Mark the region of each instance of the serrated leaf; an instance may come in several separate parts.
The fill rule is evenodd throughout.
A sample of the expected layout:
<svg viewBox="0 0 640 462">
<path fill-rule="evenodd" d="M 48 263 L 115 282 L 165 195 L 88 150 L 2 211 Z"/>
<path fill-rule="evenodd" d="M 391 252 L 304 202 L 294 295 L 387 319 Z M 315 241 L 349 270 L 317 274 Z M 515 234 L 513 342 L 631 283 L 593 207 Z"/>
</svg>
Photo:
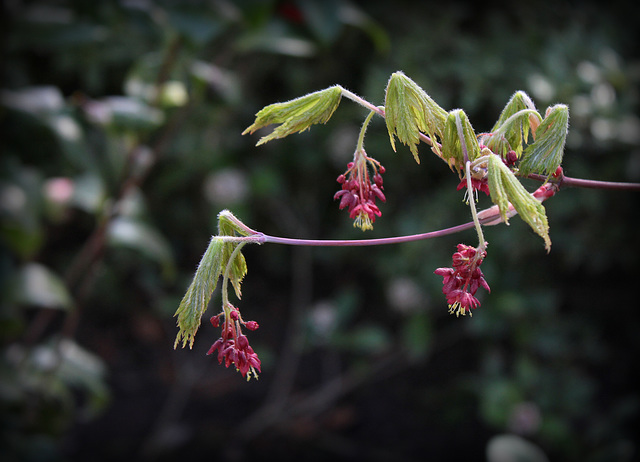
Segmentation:
<svg viewBox="0 0 640 462">
<path fill-rule="evenodd" d="M 532 125 L 540 123 L 541 117 L 535 110 L 524 109 L 514 114 L 506 120 L 503 124 L 486 139 L 486 146 L 490 148 L 493 152 L 504 157 L 512 149 L 520 159 L 525 145 L 528 141 L 529 135 Z"/>
<path fill-rule="evenodd" d="M 535 142 L 528 146 L 525 151 L 519 166 L 519 172 L 523 175 L 534 173 L 549 175 L 555 172 L 557 168 L 561 165 L 564 152 L 564 148 L 568 131 L 569 111 L 567 105 L 557 105 L 547 109 L 545 117 L 537 128 Z"/>
<path fill-rule="evenodd" d="M 504 157 L 509 150 L 514 150 L 519 158 L 523 151 L 525 145 L 528 141 L 530 131 L 534 131 L 541 117 L 537 111 L 533 102 L 526 93 L 522 91 L 518 91 L 512 97 L 503 110 L 498 120 L 491 131 L 491 136 L 486 138 L 485 144 L 494 152 Z"/>
<path fill-rule="evenodd" d="M 488 182 L 491 199 L 498 207 L 503 219 L 507 225 L 510 209 L 510 203 L 521 217 L 537 234 L 543 238 L 547 252 L 550 250 L 551 242 L 549 236 L 549 227 L 545 209 L 541 202 L 531 195 L 518 180 L 514 173 L 504 164 L 498 156 L 491 155 L 488 160 Z"/>
<path fill-rule="evenodd" d="M 241 223 L 229 210 L 224 210 L 218 214 L 218 234 L 221 236 L 233 236 L 237 234 L 244 236 L 249 234 L 246 230 L 242 228 Z M 241 283 L 247 272 L 247 267 L 245 258 L 239 251 L 229 267 L 229 280 L 232 284 L 237 298 L 241 298 Z M 238 244 L 228 242 L 224 244 L 223 253 L 224 251 L 223 259 L 228 264 L 235 249 Z M 226 264 L 222 271 L 226 271 Z"/>
<path fill-rule="evenodd" d="M 265 107 L 257 113 L 254 123 L 245 130 L 243 134 L 252 133 L 259 129 L 272 124 L 281 124 L 270 134 L 263 137 L 258 141 L 257 145 L 263 144 L 273 139 L 283 138 L 291 134 L 304 131 L 314 124 L 325 123 L 329 120 L 341 101 L 342 88 L 337 85 L 282 103 L 275 103 Z"/>
<path fill-rule="evenodd" d="M 228 270 L 228 277 L 233 286 L 237 297 L 241 299 L 241 282 L 247 272 L 246 260 L 240 251 L 236 252 L 235 257 L 231 260 L 236 247 L 241 244 L 237 242 L 230 242 L 224 238 L 238 235 L 247 236 L 249 233 L 244 225 L 227 210 L 223 210 L 218 216 L 218 235 L 212 237 L 208 247 L 199 264 L 193 279 L 175 314 L 179 330 L 175 341 L 174 348 L 181 342 L 183 348 L 188 344 L 192 346 L 203 315 L 206 310 L 218 280 Z"/>
<path fill-rule="evenodd" d="M 455 168 L 459 171 L 463 170 L 466 160 L 472 161 L 480 157 L 480 150 L 476 135 L 470 123 L 466 114 L 461 109 L 457 109 L 450 112 L 447 118 L 442 144 L 442 157 L 448 164 L 451 168 Z M 465 159 L 465 151 L 467 155 L 467 159 Z"/>
<path fill-rule="evenodd" d="M 487 180 L 492 202 L 497 205 L 501 216 L 506 225 L 508 224 L 509 202 L 506 190 L 503 183 L 503 166 L 508 169 L 503 163 L 497 155 L 491 155 L 488 160 L 487 167 Z"/>
<path fill-rule="evenodd" d="M 190 348 L 193 346 L 195 335 L 200 325 L 202 316 L 206 309 L 223 269 L 223 262 L 224 242 L 219 236 L 213 236 L 206 251 L 199 264 L 193 279 L 175 314 L 179 330 L 174 345 L 174 349 L 181 341 L 183 349 L 188 343 Z"/>
<path fill-rule="evenodd" d="M 490 132 L 495 132 L 509 119 L 515 114 L 523 110 L 531 110 L 536 111 L 535 105 L 529 96 L 524 91 L 518 91 L 513 94 L 511 98 L 503 110 L 498 120 Z"/>
<path fill-rule="evenodd" d="M 385 119 L 392 147 L 395 152 L 394 134 L 403 144 L 408 145 L 417 163 L 420 163 L 417 147 L 420 141 L 420 131 L 428 136 L 434 141 L 433 148 L 438 154 L 438 149 L 435 136 L 442 138 L 448 113 L 438 105 L 414 82 L 403 73 L 399 71 L 392 74 L 387 85 L 385 101 Z"/>
</svg>

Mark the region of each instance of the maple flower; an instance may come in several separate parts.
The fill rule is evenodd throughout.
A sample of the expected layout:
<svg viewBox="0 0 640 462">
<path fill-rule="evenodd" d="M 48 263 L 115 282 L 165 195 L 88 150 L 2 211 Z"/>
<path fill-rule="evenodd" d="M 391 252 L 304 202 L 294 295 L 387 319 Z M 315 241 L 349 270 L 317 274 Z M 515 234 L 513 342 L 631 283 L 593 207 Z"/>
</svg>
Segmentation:
<svg viewBox="0 0 640 462">
<path fill-rule="evenodd" d="M 384 202 L 386 198 L 383 192 L 383 180 L 381 175 L 385 172 L 385 168 L 376 160 L 367 156 L 363 148 L 355 157 L 354 162 L 349 162 L 345 173 L 338 176 L 337 181 L 343 186 L 334 196 L 334 200 L 340 199 L 339 209 L 348 208 L 350 218 L 354 220 L 354 227 L 360 227 L 363 231 L 372 229 L 376 218 L 381 216 L 381 211 L 375 203 L 377 198 Z M 373 175 L 370 177 L 369 166 L 373 169 Z"/>
<path fill-rule="evenodd" d="M 472 175 L 471 181 L 473 190 L 477 193 L 478 190 L 484 192 L 485 194 L 490 195 L 490 192 L 488 184 L 487 177 L 486 176 L 480 179 L 474 178 Z M 457 187 L 457 190 L 466 189 L 467 187 L 467 182 L 466 177 L 463 177 Z"/>
<path fill-rule="evenodd" d="M 249 344 L 247 337 L 242 333 L 241 326 L 243 325 L 250 330 L 255 330 L 259 327 L 257 322 L 253 321 L 243 321 L 238 310 L 233 305 L 228 304 L 223 311 L 209 320 L 214 327 L 220 327 L 220 316 L 224 317 L 222 324 L 222 333 L 220 338 L 216 340 L 206 354 L 211 356 L 217 349 L 218 353 L 217 356 L 219 364 L 225 363 L 226 368 L 233 364 L 240 373 L 249 380 L 252 377 L 258 378 L 258 372 L 261 372 L 261 362 L 257 355 Z"/>
<path fill-rule="evenodd" d="M 472 315 L 471 310 L 481 305 L 475 295 L 480 286 L 490 292 L 490 288 L 484 277 L 483 273 L 479 267 L 486 255 L 486 251 L 482 250 L 463 244 L 457 244 L 457 250 L 453 255 L 453 263 L 451 268 L 437 268 L 434 273 L 443 277 L 443 292 L 446 296 L 449 307 L 449 313 L 458 315 Z"/>
</svg>

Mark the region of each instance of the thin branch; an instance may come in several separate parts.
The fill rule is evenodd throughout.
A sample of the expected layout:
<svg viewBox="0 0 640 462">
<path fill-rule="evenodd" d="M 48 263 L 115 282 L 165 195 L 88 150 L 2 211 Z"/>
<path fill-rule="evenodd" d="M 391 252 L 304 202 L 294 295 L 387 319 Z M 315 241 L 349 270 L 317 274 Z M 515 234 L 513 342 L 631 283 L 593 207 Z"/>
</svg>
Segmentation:
<svg viewBox="0 0 640 462">
<path fill-rule="evenodd" d="M 583 179 L 568 177 L 563 175 L 557 180 L 551 179 L 550 181 L 555 183 L 559 186 L 576 187 L 592 189 L 617 190 L 640 191 L 640 183 L 615 182 L 594 180 Z M 540 181 L 546 181 L 549 179 L 546 175 L 532 174 L 528 174 L 528 178 Z"/>
<path fill-rule="evenodd" d="M 343 246 L 366 246 L 383 245 L 403 243 L 429 239 L 457 233 L 468 229 L 472 229 L 475 225 L 473 221 L 467 223 L 444 229 L 425 233 L 384 238 L 344 240 L 327 240 L 305 239 L 289 238 L 272 236 L 264 234 L 259 234 L 260 243 L 271 243 L 302 246 L 332 246 L 336 247 Z M 482 223 L 496 218 L 495 217 L 489 217 L 479 221 Z"/>
</svg>

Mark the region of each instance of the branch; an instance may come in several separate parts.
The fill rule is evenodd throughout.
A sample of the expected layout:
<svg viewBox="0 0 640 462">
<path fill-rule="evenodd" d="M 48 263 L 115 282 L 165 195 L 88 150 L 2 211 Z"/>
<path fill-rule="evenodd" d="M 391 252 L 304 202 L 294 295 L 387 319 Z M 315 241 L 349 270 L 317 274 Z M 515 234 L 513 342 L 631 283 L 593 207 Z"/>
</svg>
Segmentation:
<svg viewBox="0 0 640 462">
<path fill-rule="evenodd" d="M 640 183 L 614 182 L 594 180 L 582 179 L 569 177 L 562 175 L 556 180 L 551 179 L 551 181 L 559 187 L 565 187 L 563 186 L 593 189 L 617 190 L 640 191 Z M 548 177 L 544 175 L 534 174 L 530 174 L 526 176 L 528 178 L 540 181 L 547 181 Z"/>
</svg>

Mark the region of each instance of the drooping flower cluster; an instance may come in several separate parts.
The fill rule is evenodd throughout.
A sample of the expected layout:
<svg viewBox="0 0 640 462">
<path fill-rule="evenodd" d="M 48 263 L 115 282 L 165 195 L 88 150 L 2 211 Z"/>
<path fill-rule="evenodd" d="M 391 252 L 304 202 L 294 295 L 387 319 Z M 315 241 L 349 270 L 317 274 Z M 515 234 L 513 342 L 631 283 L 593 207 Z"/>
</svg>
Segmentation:
<svg viewBox="0 0 640 462">
<path fill-rule="evenodd" d="M 490 196 L 490 192 L 488 184 L 487 177 L 485 177 L 478 179 L 473 177 L 471 178 L 472 188 L 474 192 L 481 191 Z M 467 180 L 465 176 L 457 186 L 457 190 L 466 189 L 467 187 Z"/>
<path fill-rule="evenodd" d="M 212 355 L 217 349 L 218 353 L 218 361 L 221 365 L 224 359 L 227 369 L 232 363 L 240 373 L 249 380 L 253 375 L 257 380 L 258 372 L 261 372 L 261 362 L 257 355 L 249 344 L 247 337 L 242 332 L 241 325 L 252 331 L 256 330 L 259 326 L 257 322 L 253 321 L 243 321 L 239 312 L 232 304 L 227 304 L 224 311 L 215 316 L 211 317 L 210 322 L 215 328 L 220 327 L 221 316 L 224 318 L 222 326 L 222 335 L 211 347 L 206 355 Z"/>
<path fill-rule="evenodd" d="M 457 244 L 457 251 L 453 255 L 453 268 L 439 268 L 435 270 L 435 274 L 443 276 L 443 292 L 447 298 L 447 302 L 449 306 L 449 313 L 458 315 L 466 315 L 467 311 L 471 317 L 471 310 L 481 305 L 475 295 L 480 286 L 490 292 L 490 288 L 484 277 L 483 273 L 479 267 L 486 255 L 486 251 L 462 244 Z"/>
<path fill-rule="evenodd" d="M 385 168 L 376 160 L 367 156 L 362 149 L 361 155 L 347 165 L 347 170 L 336 179 L 343 187 L 334 196 L 334 200 L 340 199 L 339 209 L 348 208 L 350 218 L 354 220 L 354 226 L 366 230 L 372 229 L 376 218 L 381 216 L 381 211 L 375 203 L 377 198 L 384 202 L 386 198 L 383 192 L 383 180 L 381 175 L 385 172 Z M 373 169 L 373 176 L 370 178 L 368 164 Z"/>
</svg>

